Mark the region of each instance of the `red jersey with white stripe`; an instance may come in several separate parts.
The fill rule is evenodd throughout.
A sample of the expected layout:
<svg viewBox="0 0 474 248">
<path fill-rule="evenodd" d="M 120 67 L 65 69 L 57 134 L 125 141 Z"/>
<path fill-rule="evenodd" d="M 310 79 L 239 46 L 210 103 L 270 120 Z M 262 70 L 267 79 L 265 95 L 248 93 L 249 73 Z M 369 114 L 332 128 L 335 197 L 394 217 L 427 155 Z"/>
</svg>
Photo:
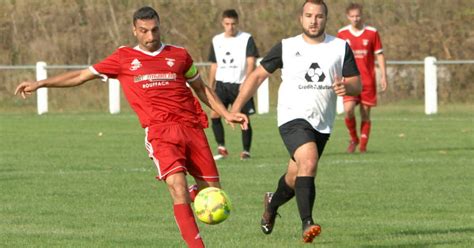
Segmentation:
<svg viewBox="0 0 474 248">
<path fill-rule="evenodd" d="M 378 33 L 376 29 L 369 26 L 365 26 L 360 32 L 356 32 L 352 30 L 350 25 L 339 30 L 337 37 L 346 40 L 349 44 L 352 50 L 359 70 L 363 87 L 370 87 L 375 89 L 375 54 L 382 53 L 383 51 L 382 44 Z"/>
<path fill-rule="evenodd" d="M 198 110 L 195 104 L 195 99 L 191 90 L 185 83 L 191 82 L 199 76 L 197 71 L 193 65 L 193 61 L 186 49 L 179 47 L 163 44 L 160 49 L 152 53 L 144 51 L 138 48 L 122 47 L 118 48 L 114 53 L 102 61 L 89 68 L 95 74 L 104 77 L 117 78 L 120 82 L 125 95 L 131 107 L 136 113 L 143 128 L 158 124 L 173 122 L 192 125 L 201 127 Z"/>
</svg>

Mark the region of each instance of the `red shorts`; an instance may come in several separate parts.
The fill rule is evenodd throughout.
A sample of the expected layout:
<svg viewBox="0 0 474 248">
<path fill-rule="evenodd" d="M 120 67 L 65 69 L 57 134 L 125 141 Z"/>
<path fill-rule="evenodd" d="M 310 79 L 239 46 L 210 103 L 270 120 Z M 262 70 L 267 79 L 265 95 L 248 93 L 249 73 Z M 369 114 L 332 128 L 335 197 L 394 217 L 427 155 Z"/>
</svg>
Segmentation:
<svg viewBox="0 0 474 248">
<path fill-rule="evenodd" d="M 155 125 L 145 129 L 146 134 L 145 141 L 145 146 L 149 153 L 149 157 L 153 159 L 158 173 L 157 180 L 165 180 L 167 176 L 179 172 L 183 172 L 188 173 L 194 177 L 201 180 L 213 182 L 219 182 L 219 177 L 218 170 L 205 134 L 201 127 L 193 127 L 187 126 L 177 123 L 165 123 L 167 124 Z"/>
<path fill-rule="evenodd" d="M 377 92 L 375 83 L 371 84 L 363 84 L 362 87 L 362 91 L 360 95 L 356 96 L 344 96 L 343 99 L 344 102 L 350 101 L 354 101 L 357 103 L 362 103 L 363 105 L 372 106 L 376 106 L 377 104 Z"/>
</svg>

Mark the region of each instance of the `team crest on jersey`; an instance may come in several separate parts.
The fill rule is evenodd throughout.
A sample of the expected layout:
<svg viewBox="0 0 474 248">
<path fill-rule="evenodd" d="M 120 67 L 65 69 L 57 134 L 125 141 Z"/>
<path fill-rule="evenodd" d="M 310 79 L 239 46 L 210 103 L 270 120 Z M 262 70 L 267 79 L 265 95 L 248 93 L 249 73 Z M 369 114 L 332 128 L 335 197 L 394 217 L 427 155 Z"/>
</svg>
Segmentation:
<svg viewBox="0 0 474 248">
<path fill-rule="evenodd" d="M 367 39 L 363 39 L 362 42 L 364 46 L 367 46 L 369 42 L 369 40 Z"/>
<path fill-rule="evenodd" d="M 129 69 L 132 71 L 134 71 L 140 68 L 141 66 L 142 68 L 142 66 L 141 62 L 137 59 L 134 59 L 131 63 L 131 65 Z"/>
<path fill-rule="evenodd" d="M 175 59 L 170 58 L 166 58 L 164 59 L 168 62 L 166 62 L 169 67 L 173 67 L 175 63 Z"/>
<path fill-rule="evenodd" d="M 306 79 L 308 83 L 315 82 L 323 82 L 326 76 L 325 75 L 323 71 L 320 67 L 318 63 L 312 63 L 307 72 L 305 76 L 305 80 Z"/>
</svg>

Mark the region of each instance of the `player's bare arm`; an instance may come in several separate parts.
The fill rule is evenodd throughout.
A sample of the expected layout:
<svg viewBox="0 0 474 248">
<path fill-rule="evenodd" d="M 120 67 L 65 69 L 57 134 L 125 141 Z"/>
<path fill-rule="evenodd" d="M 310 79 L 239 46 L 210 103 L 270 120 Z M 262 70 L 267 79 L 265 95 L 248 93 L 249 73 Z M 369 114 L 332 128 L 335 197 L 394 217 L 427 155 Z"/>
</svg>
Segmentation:
<svg viewBox="0 0 474 248">
<path fill-rule="evenodd" d="M 248 78 L 255 68 L 256 58 L 252 56 L 246 58 L 246 73 L 245 78 Z M 239 90 L 241 89 L 243 84 L 241 84 Z"/>
<path fill-rule="evenodd" d="M 46 87 L 72 87 L 80 85 L 90 80 L 99 77 L 92 73 L 89 69 L 85 69 L 81 70 L 77 70 L 64 73 L 55 76 L 44 80 L 38 81 L 24 81 L 18 85 L 15 91 L 15 95 L 20 94 L 24 99 L 28 95 L 30 95 L 39 88 Z"/>
<path fill-rule="evenodd" d="M 241 124 L 241 128 L 245 130 L 248 128 L 248 118 L 245 114 L 237 113 L 230 113 L 225 107 L 219 99 L 213 90 L 203 82 L 203 80 L 199 77 L 190 84 L 193 89 L 200 100 L 213 110 L 226 119 L 227 123 L 228 123 L 233 127 L 233 123 L 237 123 Z"/>
<path fill-rule="evenodd" d="M 217 63 L 212 63 L 209 70 L 209 79 L 208 84 L 210 88 L 214 91 L 216 90 L 216 81 Z M 211 111 L 210 115 L 212 119 L 213 118 L 218 118 L 220 117 L 218 113 L 212 110 Z"/>
<path fill-rule="evenodd" d="M 244 105 L 255 93 L 258 88 L 263 82 L 267 78 L 269 77 L 270 73 L 267 72 L 262 66 L 258 66 L 246 79 L 242 85 L 238 96 L 234 102 L 232 106 L 231 112 L 235 113 L 239 113 Z"/>
<path fill-rule="evenodd" d="M 380 53 L 376 55 L 377 60 L 381 73 L 381 81 L 380 79 L 381 90 L 382 92 L 386 90 L 388 84 L 387 79 L 386 66 L 386 62 L 385 57 L 383 53 Z"/>
<path fill-rule="evenodd" d="M 210 67 L 209 74 L 209 79 L 208 83 L 210 88 L 215 91 L 216 83 L 215 76 L 216 78 L 217 67 L 217 63 L 212 63 Z"/>
</svg>

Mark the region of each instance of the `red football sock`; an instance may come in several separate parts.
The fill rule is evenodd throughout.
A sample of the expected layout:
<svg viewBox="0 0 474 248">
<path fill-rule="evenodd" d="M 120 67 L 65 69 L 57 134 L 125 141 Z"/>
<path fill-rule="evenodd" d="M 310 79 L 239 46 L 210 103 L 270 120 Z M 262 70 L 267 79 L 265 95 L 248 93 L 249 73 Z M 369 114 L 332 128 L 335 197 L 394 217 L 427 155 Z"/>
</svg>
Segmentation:
<svg viewBox="0 0 474 248">
<path fill-rule="evenodd" d="M 191 208 L 190 204 L 177 204 L 173 206 L 175 219 L 180 230 L 182 236 L 189 248 L 200 248 L 205 247 L 201 237 L 200 236 L 198 227 L 195 220 L 193 212 Z"/>
<path fill-rule="evenodd" d="M 369 121 L 362 121 L 361 124 L 361 143 L 360 147 L 365 149 L 367 145 L 370 133 L 371 127 L 371 122 Z"/>
<path fill-rule="evenodd" d="M 351 137 L 351 141 L 358 143 L 359 141 L 359 139 L 357 135 L 356 124 L 356 119 L 355 117 L 351 118 L 350 119 L 346 117 L 345 119 L 345 123 Z"/>
<path fill-rule="evenodd" d="M 192 185 L 187 188 L 192 202 L 194 202 L 194 200 L 199 191 L 198 188 L 199 187 L 195 184 Z"/>
</svg>

